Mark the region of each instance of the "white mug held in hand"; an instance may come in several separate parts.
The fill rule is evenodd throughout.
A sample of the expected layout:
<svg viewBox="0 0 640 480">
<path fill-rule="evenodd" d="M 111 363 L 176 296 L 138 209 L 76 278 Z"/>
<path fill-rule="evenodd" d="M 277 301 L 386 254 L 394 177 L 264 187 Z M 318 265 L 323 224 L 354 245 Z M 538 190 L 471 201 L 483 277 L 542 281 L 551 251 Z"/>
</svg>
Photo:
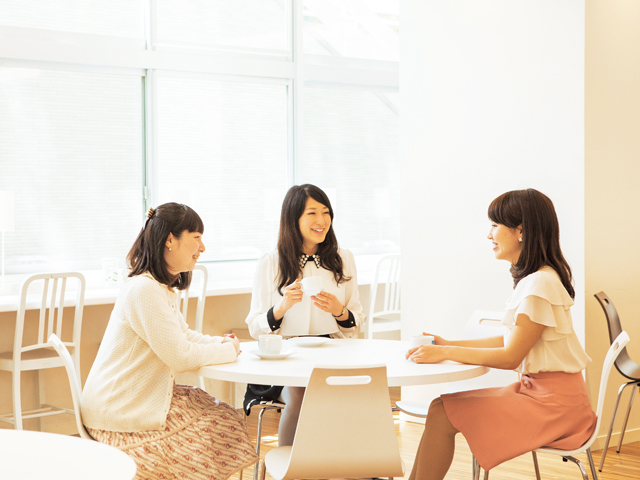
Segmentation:
<svg viewBox="0 0 640 480">
<path fill-rule="evenodd" d="M 423 335 L 412 335 L 410 338 L 410 348 L 414 348 L 418 347 L 422 345 L 434 345 L 434 338 L 433 336 Z"/>
<path fill-rule="evenodd" d="M 282 336 L 278 335 L 273 335 L 267 334 L 265 335 L 260 335 L 258 341 L 258 345 L 260 353 L 267 354 L 279 354 L 282 349 Z"/>
<path fill-rule="evenodd" d="M 324 286 L 323 277 L 319 276 L 312 276 L 310 277 L 303 278 L 300 282 L 302 286 L 302 290 L 305 295 L 311 296 L 315 296 L 319 294 L 323 290 Z"/>
</svg>

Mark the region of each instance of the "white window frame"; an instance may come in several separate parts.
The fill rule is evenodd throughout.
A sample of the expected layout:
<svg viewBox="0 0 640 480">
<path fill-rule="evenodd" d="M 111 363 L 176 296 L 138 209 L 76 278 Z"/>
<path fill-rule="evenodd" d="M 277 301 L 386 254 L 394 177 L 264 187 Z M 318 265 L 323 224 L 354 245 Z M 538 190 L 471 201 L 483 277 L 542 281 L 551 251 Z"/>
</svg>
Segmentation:
<svg viewBox="0 0 640 480">
<path fill-rule="evenodd" d="M 368 60 L 303 54 L 303 0 L 286 0 L 285 11 L 288 26 L 286 51 L 273 51 L 250 49 L 235 49 L 227 47 L 183 48 L 158 44 L 155 33 L 156 0 L 141 0 L 144 4 L 144 38 L 126 38 L 19 27 L 0 26 L 0 66 L 47 69 L 140 76 L 144 82 L 144 116 L 145 147 L 142 158 L 144 184 L 141 188 L 141 220 L 149 206 L 155 205 L 157 178 L 157 101 L 156 84 L 158 75 L 186 75 L 192 77 L 203 76 L 231 81 L 275 82 L 287 85 L 287 134 L 287 186 L 295 185 L 296 177 L 296 158 L 301 157 L 300 134 L 303 112 L 301 107 L 305 84 L 333 85 L 337 88 L 359 88 L 397 92 L 399 85 L 399 62 Z"/>
</svg>

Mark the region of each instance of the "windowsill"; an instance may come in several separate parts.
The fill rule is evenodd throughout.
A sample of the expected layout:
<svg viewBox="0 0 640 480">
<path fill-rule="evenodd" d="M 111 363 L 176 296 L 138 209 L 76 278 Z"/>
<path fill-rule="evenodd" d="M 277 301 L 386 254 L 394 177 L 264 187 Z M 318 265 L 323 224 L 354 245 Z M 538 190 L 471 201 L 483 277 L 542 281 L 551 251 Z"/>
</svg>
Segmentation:
<svg viewBox="0 0 640 480">
<path fill-rule="evenodd" d="M 252 261 L 208 263 L 202 263 L 207 267 L 209 279 L 207 286 L 207 296 L 221 296 L 251 293 L 256 264 L 256 260 Z M 113 286 L 105 285 L 102 270 L 81 271 L 85 277 L 86 283 L 84 306 L 114 304 L 119 292 L 122 282 L 113 282 Z M 18 306 L 20 285 L 30 275 L 22 274 L 20 275 L 5 275 L 5 282 L 0 292 L 0 312 L 15 312 Z M 355 257 L 358 273 L 358 285 L 370 285 L 374 277 L 376 263 L 384 254 L 360 255 Z M 28 298 L 27 309 L 39 308 L 38 303 L 41 297 L 34 295 L 32 300 Z M 73 305 L 74 294 L 71 290 L 66 297 L 65 305 Z M 196 296 L 197 292 L 191 291 L 190 296 Z"/>
</svg>

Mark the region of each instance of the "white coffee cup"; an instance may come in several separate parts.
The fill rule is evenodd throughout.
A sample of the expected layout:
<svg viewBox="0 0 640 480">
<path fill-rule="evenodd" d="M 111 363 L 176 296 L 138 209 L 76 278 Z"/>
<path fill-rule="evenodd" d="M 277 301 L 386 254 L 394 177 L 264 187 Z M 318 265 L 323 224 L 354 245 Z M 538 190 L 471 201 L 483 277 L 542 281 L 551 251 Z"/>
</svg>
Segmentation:
<svg viewBox="0 0 640 480">
<path fill-rule="evenodd" d="M 433 336 L 423 335 L 412 335 L 410 338 L 410 348 L 415 348 L 422 345 L 434 345 L 434 338 Z"/>
<path fill-rule="evenodd" d="M 318 295 L 322 291 L 324 287 L 323 277 L 319 276 L 313 276 L 309 277 L 303 278 L 300 282 L 302 286 L 302 290 L 305 295 L 314 296 Z"/>
<path fill-rule="evenodd" d="M 267 354 L 279 354 L 282 349 L 282 336 L 278 335 L 273 335 L 267 334 L 265 335 L 260 335 L 258 341 L 258 345 L 260 353 Z"/>
</svg>

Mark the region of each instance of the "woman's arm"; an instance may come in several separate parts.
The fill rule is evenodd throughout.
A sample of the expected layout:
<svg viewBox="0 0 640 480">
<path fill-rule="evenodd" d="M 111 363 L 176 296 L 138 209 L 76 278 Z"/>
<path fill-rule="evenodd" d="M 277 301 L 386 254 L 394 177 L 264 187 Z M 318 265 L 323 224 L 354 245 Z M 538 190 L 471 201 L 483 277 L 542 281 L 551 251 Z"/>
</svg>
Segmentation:
<svg viewBox="0 0 640 480">
<path fill-rule="evenodd" d="M 275 271 L 273 263 L 278 258 L 271 254 L 265 254 L 258 262 L 253 283 L 250 312 L 245 320 L 252 338 L 257 339 L 260 335 L 269 333 L 273 331 L 268 320 L 268 312 L 274 306 L 273 301 L 273 293 L 276 288 L 275 281 Z"/>
<path fill-rule="evenodd" d="M 498 336 L 475 339 L 471 339 L 450 341 L 438 336 L 424 332 L 423 335 L 429 335 L 434 336 L 435 345 L 483 348 L 498 348 L 504 346 L 504 336 Z"/>
<path fill-rule="evenodd" d="M 512 370 L 518 367 L 539 338 L 545 326 L 531 321 L 527 315 L 519 314 L 516 320 L 516 324 L 512 329 L 506 345 L 499 347 L 484 347 L 453 345 L 432 345 L 422 346 L 409 350 L 407 358 L 417 363 L 436 363 L 446 360 L 450 360 L 468 364 L 483 365 L 488 367 Z"/>
<path fill-rule="evenodd" d="M 216 344 L 212 343 L 206 344 L 190 341 L 186 332 L 186 324 L 179 313 L 173 309 L 169 302 L 168 292 L 154 280 L 141 279 L 130 292 L 124 307 L 124 317 L 129 323 L 134 331 L 169 368 L 177 373 L 192 370 L 208 364 L 228 363 L 234 361 L 237 356 L 237 352 L 234 346 L 224 343 Z"/>
<path fill-rule="evenodd" d="M 350 337 L 357 335 L 365 318 L 364 310 L 359 297 L 359 292 L 357 280 L 357 272 L 354 255 L 351 251 L 340 249 L 343 260 L 343 268 L 346 276 L 351 278 L 345 285 L 345 306 L 347 310 L 344 315 L 336 319 L 341 321 L 349 319 L 350 314 L 353 317 L 354 327 L 344 328 L 339 325 L 340 329 L 345 336 Z"/>
</svg>

